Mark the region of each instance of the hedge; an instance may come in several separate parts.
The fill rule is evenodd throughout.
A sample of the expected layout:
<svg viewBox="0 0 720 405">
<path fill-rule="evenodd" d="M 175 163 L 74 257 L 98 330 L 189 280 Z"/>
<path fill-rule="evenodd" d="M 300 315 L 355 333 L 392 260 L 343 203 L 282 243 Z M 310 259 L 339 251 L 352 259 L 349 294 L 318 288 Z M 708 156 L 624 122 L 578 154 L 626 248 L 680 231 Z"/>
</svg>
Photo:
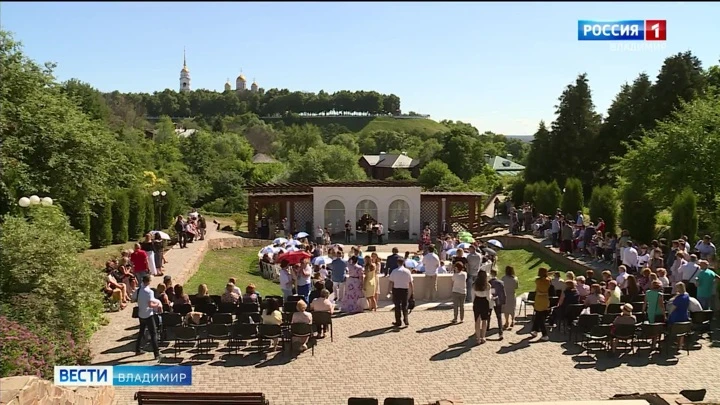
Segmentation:
<svg viewBox="0 0 720 405">
<path fill-rule="evenodd" d="M 555 213 L 561 202 L 562 197 L 562 193 L 557 182 L 555 181 L 549 183 L 539 182 L 536 190 L 537 194 L 535 198 L 535 205 L 538 212 L 548 215 Z"/>
<path fill-rule="evenodd" d="M 584 204 L 582 182 L 576 178 L 567 178 L 565 185 L 565 189 L 562 195 L 562 201 L 561 208 L 563 213 L 572 215 L 574 216 L 578 211 L 582 211 Z"/>
<path fill-rule="evenodd" d="M 692 241 L 697 240 L 698 226 L 697 197 L 691 188 L 687 187 L 681 193 L 676 196 L 672 205 L 672 213 L 671 226 L 672 238 L 679 238 L 686 236 Z"/>
<path fill-rule="evenodd" d="M 99 248 L 109 245 L 112 241 L 112 203 L 109 199 L 101 202 L 95 203 L 92 208 L 93 214 L 90 226 L 90 242 L 92 248 Z"/>
<path fill-rule="evenodd" d="M 144 232 L 146 216 L 146 211 L 145 194 L 140 190 L 136 188 L 128 191 L 129 203 L 128 236 L 130 240 L 139 240 L 142 236 Z"/>
<path fill-rule="evenodd" d="M 142 233 L 145 233 L 155 229 L 156 225 L 155 214 L 155 206 L 153 198 L 151 195 L 147 194 L 143 198 L 145 205 L 145 221 Z"/>
<path fill-rule="evenodd" d="M 648 243 L 653 240 L 655 236 L 656 210 L 652 201 L 642 188 L 636 185 L 626 185 L 621 192 L 621 202 L 622 206 L 621 217 L 621 227 L 629 231 L 632 241 Z"/>
<path fill-rule="evenodd" d="M 91 215 L 91 210 L 89 204 L 85 201 L 67 204 L 67 206 L 62 206 L 69 217 L 70 223 L 73 228 L 81 231 L 86 238 L 90 239 Z"/>
<path fill-rule="evenodd" d="M 605 223 L 605 232 L 617 233 L 618 203 L 615 191 L 611 186 L 605 186 L 593 188 L 589 204 L 590 216 L 590 220 L 597 223 L 599 218 L 603 219 Z"/>
<path fill-rule="evenodd" d="M 129 199 L 127 190 L 119 190 L 113 195 L 112 214 L 112 241 L 116 244 L 128 242 L 129 205 Z"/>
</svg>

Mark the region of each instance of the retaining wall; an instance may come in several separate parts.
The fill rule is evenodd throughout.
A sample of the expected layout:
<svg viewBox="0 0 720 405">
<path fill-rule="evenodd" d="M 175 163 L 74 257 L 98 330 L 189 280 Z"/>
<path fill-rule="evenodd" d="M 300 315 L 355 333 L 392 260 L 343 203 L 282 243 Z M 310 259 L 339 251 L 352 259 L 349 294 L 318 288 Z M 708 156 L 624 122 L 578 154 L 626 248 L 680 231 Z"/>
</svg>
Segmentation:
<svg viewBox="0 0 720 405">
<path fill-rule="evenodd" d="M 489 239 L 495 239 L 501 242 L 505 249 L 529 249 L 537 253 L 541 256 L 556 262 L 562 266 L 563 270 L 568 271 L 572 271 L 578 274 L 584 274 L 588 270 L 593 269 L 585 264 L 555 251 L 539 242 L 530 236 L 517 236 L 506 234 L 501 235 L 482 237 L 481 239 L 485 241 Z"/>
</svg>

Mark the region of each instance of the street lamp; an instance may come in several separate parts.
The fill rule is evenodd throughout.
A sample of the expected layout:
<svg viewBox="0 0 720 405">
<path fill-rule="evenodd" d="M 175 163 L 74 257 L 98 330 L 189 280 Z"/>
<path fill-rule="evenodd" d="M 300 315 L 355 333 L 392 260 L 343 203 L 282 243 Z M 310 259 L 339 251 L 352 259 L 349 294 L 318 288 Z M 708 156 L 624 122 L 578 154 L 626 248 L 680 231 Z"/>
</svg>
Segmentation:
<svg viewBox="0 0 720 405">
<path fill-rule="evenodd" d="M 162 201 L 167 195 L 166 191 L 160 191 L 156 190 L 152 192 L 152 196 L 157 199 L 158 205 L 158 225 L 157 230 L 161 230 L 162 228 Z"/>
<path fill-rule="evenodd" d="M 54 204 L 52 198 L 48 197 L 41 198 L 36 195 L 33 195 L 29 197 L 21 197 L 18 201 L 18 205 L 23 208 L 27 208 L 31 205 L 37 205 L 50 206 Z"/>
</svg>

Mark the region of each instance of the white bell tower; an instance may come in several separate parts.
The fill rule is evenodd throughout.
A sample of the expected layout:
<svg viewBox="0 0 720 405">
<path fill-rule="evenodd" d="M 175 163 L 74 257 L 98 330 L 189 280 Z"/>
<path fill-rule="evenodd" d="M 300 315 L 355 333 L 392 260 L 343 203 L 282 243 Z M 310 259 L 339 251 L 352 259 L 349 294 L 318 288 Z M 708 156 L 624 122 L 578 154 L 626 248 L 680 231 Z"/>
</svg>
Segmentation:
<svg viewBox="0 0 720 405">
<path fill-rule="evenodd" d="M 189 92 L 191 89 L 191 83 L 190 72 L 187 66 L 186 61 L 186 57 L 185 50 L 184 48 L 183 57 L 183 67 L 180 73 L 180 77 L 179 81 L 180 83 L 179 92 Z"/>
</svg>

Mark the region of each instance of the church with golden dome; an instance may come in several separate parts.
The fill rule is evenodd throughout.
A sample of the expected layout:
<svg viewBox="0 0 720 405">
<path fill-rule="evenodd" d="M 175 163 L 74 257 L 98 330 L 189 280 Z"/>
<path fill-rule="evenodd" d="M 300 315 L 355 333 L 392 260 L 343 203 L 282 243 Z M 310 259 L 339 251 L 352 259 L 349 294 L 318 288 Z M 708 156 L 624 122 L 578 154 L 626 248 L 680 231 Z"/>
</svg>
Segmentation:
<svg viewBox="0 0 720 405">
<path fill-rule="evenodd" d="M 187 92 L 191 91 L 191 83 L 190 72 L 187 66 L 185 48 L 183 54 L 183 66 L 180 73 L 180 80 L 179 92 Z M 236 79 L 235 91 L 239 93 L 245 91 L 258 92 L 259 86 L 254 79 L 248 90 L 247 81 L 241 70 L 240 74 Z M 232 91 L 232 86 L 229 77 L 224 86 L 224 91 Z"/>
</svg>

